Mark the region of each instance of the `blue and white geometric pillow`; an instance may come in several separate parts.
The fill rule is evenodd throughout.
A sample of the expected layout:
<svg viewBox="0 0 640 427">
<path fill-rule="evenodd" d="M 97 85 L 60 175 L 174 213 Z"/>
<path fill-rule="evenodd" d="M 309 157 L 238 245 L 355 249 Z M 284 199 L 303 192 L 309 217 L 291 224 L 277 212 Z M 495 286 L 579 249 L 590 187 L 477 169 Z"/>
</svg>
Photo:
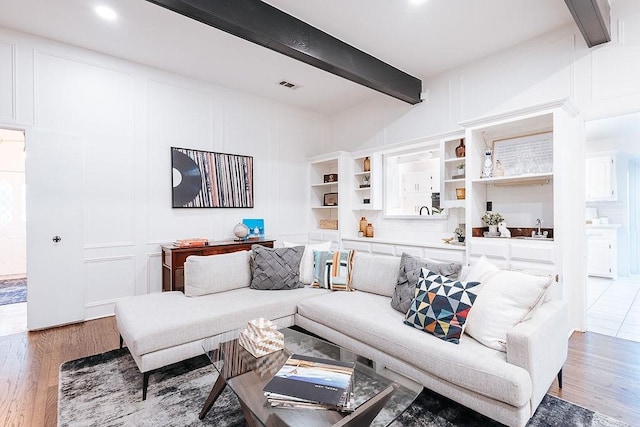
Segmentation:
<svg viewBox="0 0 640 427">
<path fill-rule="evenodd" d="M 452 280 L 422 267 L 415 291 L 415 298 L 406 314 L 404 323 L 415 327 L 446 341 L 458 344 L 463 331 L 468 314 L 474 303 L 479 289 L 480 282 L 464 282 Z"/>
</svg>

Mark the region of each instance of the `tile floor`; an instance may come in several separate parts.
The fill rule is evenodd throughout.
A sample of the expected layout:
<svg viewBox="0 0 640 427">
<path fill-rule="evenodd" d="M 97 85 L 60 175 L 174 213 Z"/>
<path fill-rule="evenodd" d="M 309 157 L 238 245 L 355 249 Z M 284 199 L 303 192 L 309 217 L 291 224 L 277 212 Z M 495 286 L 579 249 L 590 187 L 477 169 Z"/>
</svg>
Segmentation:
<svg viewBox="0 0 640 427">
<path fill-rule="evenodd" d="M 620 277 L 616 280 L 593 277 L 589 277 L 587 288 L 587 330 L 606 335 L 633 341 L 640 342 L 640 276 Z"/>
<path fill-rule="evenodd" d="M 14 304 L 4 305 L 0 306 L 0 336 L 4 336 L 23 332 L 27 330 L 27 302 Z"/>
</svg>

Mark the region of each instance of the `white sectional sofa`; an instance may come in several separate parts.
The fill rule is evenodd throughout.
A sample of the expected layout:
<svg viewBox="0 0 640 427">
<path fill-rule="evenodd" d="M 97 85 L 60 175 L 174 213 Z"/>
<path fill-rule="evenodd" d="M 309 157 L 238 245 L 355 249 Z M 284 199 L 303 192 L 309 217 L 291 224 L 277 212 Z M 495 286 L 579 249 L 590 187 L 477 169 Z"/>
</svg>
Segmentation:
<svg viewBox="0 0 640 427">
<path fill-rule="evenodd" d="M 505 347 L 500 350 L 488 347 L 464 332 L 458 344 L 448 342 L 403 323 L 405 316 L 391 306 L 401 258 L 355 253 L 352 278 L 353 292 L 333 291 L 308 287 L 284 290 L 256 290 L 249 287 L 251 274 L 248 255 L 229 254 L 190 258 L 185 265 L 185 294 L 175 292 L 137 296 L 119 300 L 116 305 L 116 320 L 122 337 L 143 375 L 143 394 L 145 394 L 150 371 L 203 353 L 199 343 L 206 337 L 243 327 L 247 321 L 259 317 L 267 318 L 282 326 L 296 325 L 422 383 L 426 387 L 502 423 L 512 426 L 523 426 L 533 414 L 556 376 L 560 379 L 561 369 L 567 355 L 568 330 L 565 304 L 561 301 L 547 298 L 536 302 L 536 308 L 507 332 Z"/>
</svg>

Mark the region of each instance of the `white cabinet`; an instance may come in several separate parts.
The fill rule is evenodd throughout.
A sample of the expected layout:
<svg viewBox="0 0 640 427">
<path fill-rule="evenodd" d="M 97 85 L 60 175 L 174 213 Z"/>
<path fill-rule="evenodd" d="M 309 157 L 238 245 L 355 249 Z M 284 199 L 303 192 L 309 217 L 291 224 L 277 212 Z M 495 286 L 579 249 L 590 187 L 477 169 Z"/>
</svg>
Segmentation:
<svg viewBox="0 0 640 427">
<path fill-rule="evenodd" d="M 405 253 L 422 258 L 428 258 L 443 261 L 459 262 L 464 264 L 465 260 L 465 247 L 434 242 L 404 242 L 374 238 L 349 238 L 347 237 L 342 239 L 343 249 L 352 249 L 363 252 L 381 255 L 385 255 L 400 256 Z"/>
<path fill-rule="evenodd" d="M 617 277 L 617 230 L 620 225 L 609 225 L 587 226 L 587 271 L 588 275 L 593 276 L 613 278 Z"/>
<path fill-rule="evenodd" d="M 559 273 L 560 266 L 557 261 L 558 257 L 557 250 L 557 245 L 552 241 L 540 241 L 520 239 L 484 238 L 472 238 L 468 240 L 470 261 L 472 265 L 483 255 L 489 258 L 490 260 L 503 268 L 522 270 L 532 270 L 554 274 Z"/>
<path fill-rule="evenodd" d="M 586 201 L 590 202 L 595 201 L 616 201 L 618 197 L 617 191 L 616 168 L 615 155 L 612 153 L 605 153 L 586 158 Z"/>
<path fill-rule="evenodd" d="M 402 208 L 403 212 L 410 212 L 417 215 L 422 207 L 427 207 L 430 211 L 432 207 L 432 197 L 433 193 L 440 193 L 440 174 L 439 170 L 427 170 L 416 172 L 410 172 L 402 175 Z"/>
</svg>

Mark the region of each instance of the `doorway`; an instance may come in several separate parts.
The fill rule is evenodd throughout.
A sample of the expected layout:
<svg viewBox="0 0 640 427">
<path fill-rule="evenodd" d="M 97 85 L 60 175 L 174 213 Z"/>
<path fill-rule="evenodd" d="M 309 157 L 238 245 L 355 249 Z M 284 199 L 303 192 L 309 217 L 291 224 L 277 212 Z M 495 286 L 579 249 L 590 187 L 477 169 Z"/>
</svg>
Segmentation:
<svg viewBox="0 0 640 427">
<path fill-rule="evenodd" d="M 0 128 L 0 336 L 27 331 L 27 280 L 26 257 L 26 197 L 25 164 L 25 136 L 24 131 Z"/>
<path fill-rule="evenodd" d="M 640 188 L 640 149 L 635 142 L 640 138 L 640 112 L 585 122 L 585 139 L 587 203 L 585 213 L 588 248 L 587 265 L 587 330 L 628 340 L 640 342 L 640 275 L 638 269 L 640 262 L 638 224 L 640 220 L 639 194 Z"/>
</svg>

